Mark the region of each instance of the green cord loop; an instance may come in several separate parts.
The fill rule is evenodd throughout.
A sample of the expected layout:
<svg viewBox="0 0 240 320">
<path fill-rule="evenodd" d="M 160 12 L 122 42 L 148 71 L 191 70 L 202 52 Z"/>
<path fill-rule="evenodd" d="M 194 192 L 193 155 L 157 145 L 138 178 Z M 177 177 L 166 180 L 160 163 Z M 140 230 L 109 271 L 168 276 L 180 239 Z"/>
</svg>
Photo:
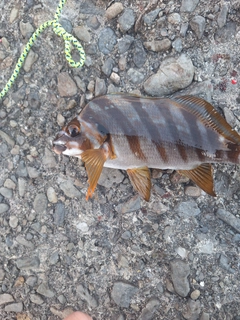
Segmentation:
<svg viewBox="0 0 240 320">
<path fill-rule="evenodd" d="M 85 61 L 85 53 L 83 48 L 79 41 L 72 35 L 65 31 L 65 30 L 58 21 L 62 11 L 64 5 L 67 0 L 61 0 L 55 14 L 54 20 L 45 22 L 34 32 L 30 38 L 18 60 L 15 68 L 10 78 L 7 83 L 3 89 L 0 93 L 0 100 L 6 95 L 8 91 L 11 87 L 16 79 L 25 60 L 30 50 L 37 38 L 47 27 L 52 26 L 54 33 L 59 36 L 62 37 L 65 43 L 65 55 L 66 59 L 71 67 L 77 68 L 83 66 Z M 74 47 L 78 50 L 80 57 L 79 63 L 74 61 L 71 55 L 71 42 Z"/>
</svg>

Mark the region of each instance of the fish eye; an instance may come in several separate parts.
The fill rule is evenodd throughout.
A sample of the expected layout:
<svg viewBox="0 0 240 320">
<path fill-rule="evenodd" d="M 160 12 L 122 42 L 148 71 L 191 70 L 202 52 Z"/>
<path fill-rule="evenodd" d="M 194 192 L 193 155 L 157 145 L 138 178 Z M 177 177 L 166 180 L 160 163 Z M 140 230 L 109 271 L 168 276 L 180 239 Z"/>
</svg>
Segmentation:
<svg viewBox="0 0 240 320">
<path fill-rule="evenodd" d="M 69 133 L 71 137 L 75 137 L 80 133 L 80 129 L 75 125 L 69 125 L 68 130 Z"/>
</svg>

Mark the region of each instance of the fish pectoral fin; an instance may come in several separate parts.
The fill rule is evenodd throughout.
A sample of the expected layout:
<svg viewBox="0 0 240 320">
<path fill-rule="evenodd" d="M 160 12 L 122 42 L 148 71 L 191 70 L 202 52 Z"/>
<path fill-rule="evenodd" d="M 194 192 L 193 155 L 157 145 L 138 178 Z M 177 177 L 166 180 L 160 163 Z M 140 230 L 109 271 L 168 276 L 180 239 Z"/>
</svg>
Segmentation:
<svg viewBox="0 0 240 320">
<path fill-rule="evenodd" d="M 179 173 L 185 175 L 198 185 L 201 189 L 207 193 L 212 196 L 216 196 L 216 195 L 214 191 L 213 176 L 213 172 L 211 164 L 203 164 L 191 170 L 178 170 Z"/>
<path fill-rule="evenodd" d="M 141 196 L 145 201 L 149 201 L 150 197 L 151 187 L 151 180 L 150 171 L 148 167 L 143 167 L 139 168 L 127 169 L 127 172 L 130 180 L 134 188 Z"/>
<path fill-rule="evenodd" d="M 81 154 L 81 159 L 84 161 L 86 170 L 88 175 L 88 179 L 89 187 L 87 192 L 86 199 L 87 200 L 92 196 L 96 187 L 103 168 L 103 166 L 107 158 L 106 153 L 103 149 L 88 149 Z"/>
</svg>

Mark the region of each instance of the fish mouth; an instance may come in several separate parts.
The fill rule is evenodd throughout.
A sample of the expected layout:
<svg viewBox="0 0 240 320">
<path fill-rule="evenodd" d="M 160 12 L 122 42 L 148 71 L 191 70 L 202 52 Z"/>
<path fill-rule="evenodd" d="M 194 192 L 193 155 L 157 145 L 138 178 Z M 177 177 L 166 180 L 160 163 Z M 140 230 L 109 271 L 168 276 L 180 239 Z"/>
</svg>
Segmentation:
<svg viewBox="0 0 240 320">
<path fill-rule="evenodd" d="M 61 154 L 68 148 L 64 145 L 58 144 L 56 144 L 53 142 L 52 150 L 57 154 Z"/>
</svg>

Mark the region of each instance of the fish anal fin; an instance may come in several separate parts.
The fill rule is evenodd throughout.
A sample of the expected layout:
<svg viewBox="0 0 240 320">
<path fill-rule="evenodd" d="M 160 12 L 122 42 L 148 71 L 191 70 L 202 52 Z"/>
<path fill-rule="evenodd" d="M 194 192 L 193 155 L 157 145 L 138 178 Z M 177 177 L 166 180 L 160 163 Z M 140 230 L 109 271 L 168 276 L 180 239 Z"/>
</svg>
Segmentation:
<svg viewBox="0 0 240 320">
<path fill-rule="evenodd" d="M 180 96 L 173 99 L 180 104 L 180 107 L 191 113 L 196 115 L 203 123 L 213 129 L 226 139 L 230 141 L 235 144 L 240 144 L 240 135 L 234 130 L 232 128 L 222 116 L 215 109 L 210 103 L 203 99 L 195 96 L 185 95 L 187 96 Z"/>
<path fill-rule="evenodd" d="M 88 181 L 89 185 L 86 197 L 86 201 L 87 200 L 92 197 L 98 181 L 100 177 L 104 164 L 107 158 L 106 152 L 102 148 L 100 149 L 89 149 L 85 151 L 81 154 L 81 159 L 84 161 L 86 170 L 88 175 Z"/>
<path fill-rule="evenodd" d="M 143 167 L 139 168 L 127 169 L 127 172 L 130 180 L 134 188 L 141 196 L 145 201 L 149 201 L 150 197 L 151 189 L 151 180 L 150 171 L 148 167 Z"/>
<path fill-rule="evenodd" d="M 212 196 L 216 196 L 214 189 L 213 176 L 212 172 L 213 172 L 211 164 L 201 164 L 201 165 L 193 169 L 189 170 L 178 170 L 178 172 L 186 176 L 192 180 L 194 182 L 204 191 L 208 194 Z"/>
</svg>

